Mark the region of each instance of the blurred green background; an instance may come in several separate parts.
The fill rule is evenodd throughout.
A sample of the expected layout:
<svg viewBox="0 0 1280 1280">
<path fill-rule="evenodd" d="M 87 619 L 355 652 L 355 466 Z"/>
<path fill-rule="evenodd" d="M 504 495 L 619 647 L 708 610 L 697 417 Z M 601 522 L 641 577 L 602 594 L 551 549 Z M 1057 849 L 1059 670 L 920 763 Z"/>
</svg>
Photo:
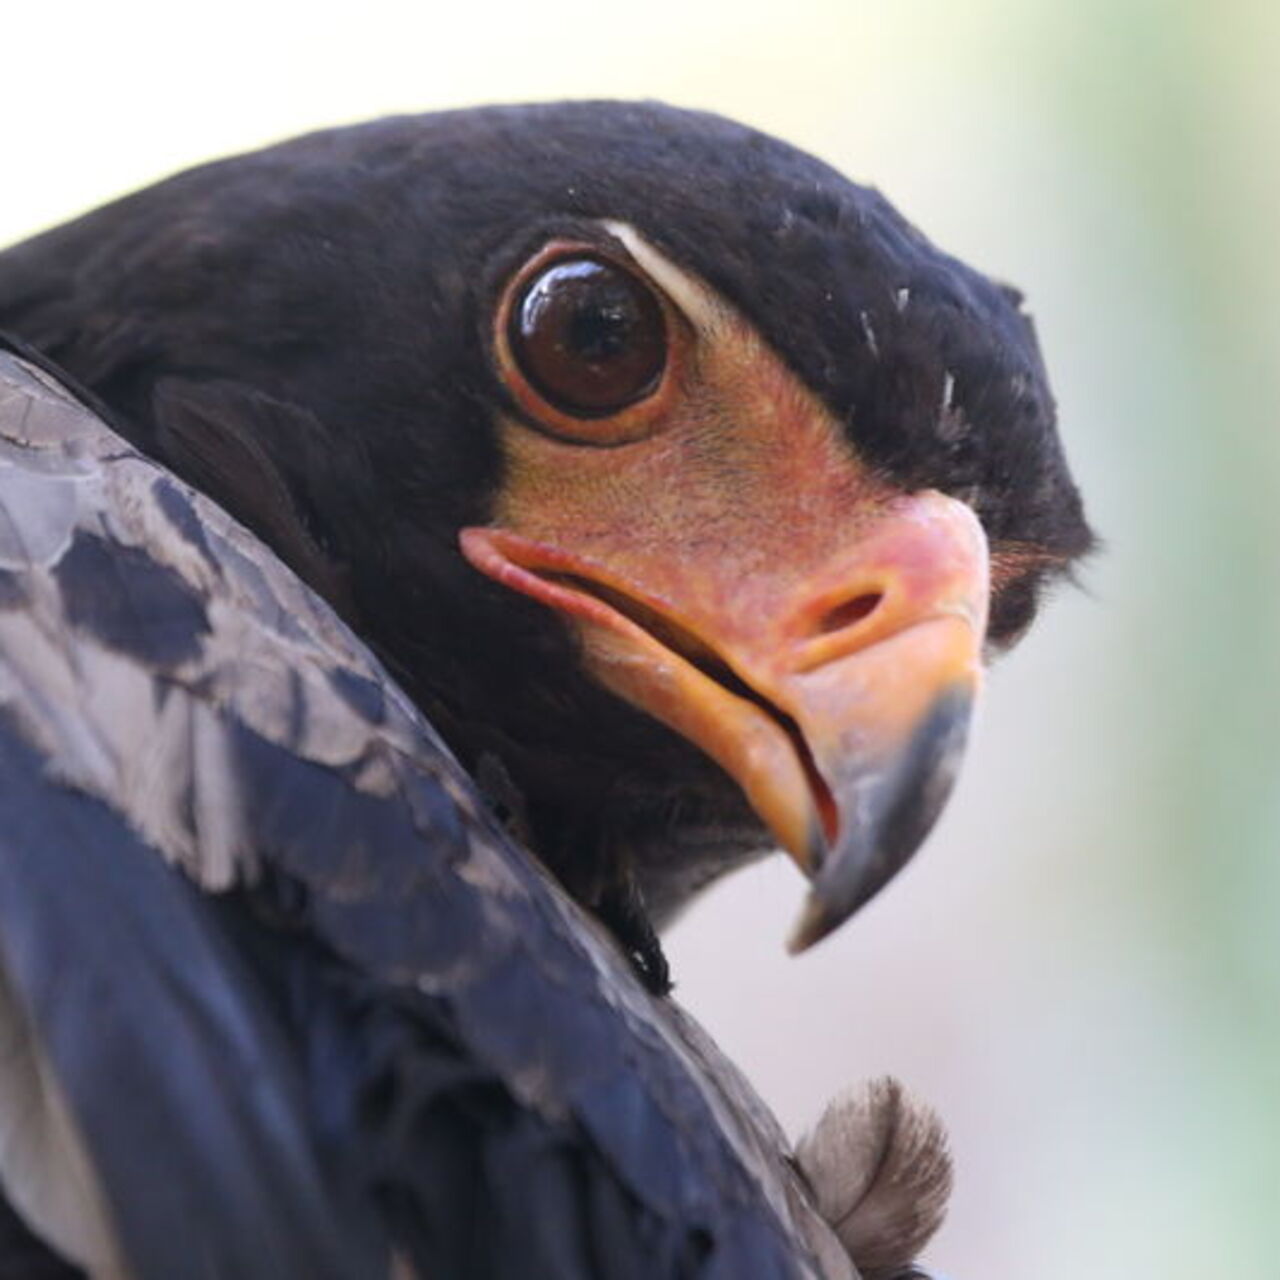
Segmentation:
<svg viewBox="0 0 1280 1280">
<path fill-rule="evenodd" d="M 983 726 L 957 800 L 921 859 L 845 933 L 796 962 L 781 947 L 802 887 L 781 860 L 739 878 L 693 912 L 671 939 L 680 993 L 745 1067 L 793 1133 L 841 1086 L 867 1073 L 895 1072 L 938 1105 L 951 1126 L 961 1175 L 951 1218 L 929 1256 L 957 1280 L 1276 1279 L 1280 1186 L 1280 376 L 1280 6 L 1236 0 L 1200 5 L 1149 0 L 717 3 L 587 4 L 245 3 L 185 7 L 122 0 L 112 5 L 5 6 L 0 96 L 5 124 L 0 243 L 14 239 L 182 165 L 321 125 L 442 105 L 569 96 L 651 96 L 728 113 L 788 138 L 882 189 L 939 244 L 1027 291 L 1055 379 L 1067 445 L 1106 549 L 993 678 Z"/>
</svg>

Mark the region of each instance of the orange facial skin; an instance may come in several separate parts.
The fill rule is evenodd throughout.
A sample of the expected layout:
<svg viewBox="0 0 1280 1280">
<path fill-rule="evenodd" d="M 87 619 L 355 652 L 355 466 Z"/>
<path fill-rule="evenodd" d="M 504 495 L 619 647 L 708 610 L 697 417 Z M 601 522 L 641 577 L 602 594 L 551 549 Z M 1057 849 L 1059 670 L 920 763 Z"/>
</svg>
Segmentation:
<svg viewBox="0 0 1280 1280">
<path fill-rule="evenodd" d="M 652 395 L 610 419 L 579 420 L 546 405 L 521 375 L 499 315 L 494 357 L 520 411 L 500 423 L 507 475 L 490 525 L 462 530 L 460 547 L 475 568 L 559 611 L 578 634 L 586 667 L 606 687 L 695 743 L 734 778 L 768 829 L 816 883 L 792 947 L 800 950 L 835 927 L 910 856 L 945 798 L 979 680 L 989 594 L 988 551 L 981 527 L 968 506 L 934 491 L 904 494 L 860 462 L 844 430 L 734 311 L 625 228 L 610 227 L 623 242 L 618 259 L 653 281 L 666 308 L 670 353 L 664 378 Z"/>
</svg>

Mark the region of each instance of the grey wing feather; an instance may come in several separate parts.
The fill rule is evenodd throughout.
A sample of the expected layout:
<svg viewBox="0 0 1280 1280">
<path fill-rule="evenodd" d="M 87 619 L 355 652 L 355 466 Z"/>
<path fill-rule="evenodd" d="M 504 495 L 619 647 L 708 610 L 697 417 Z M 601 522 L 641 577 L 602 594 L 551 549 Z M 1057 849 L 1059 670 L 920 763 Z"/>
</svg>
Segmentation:
<svg viewBox="0 0 1280 1280">
<path fill-rule="evenodd" d="M 847 1258 L 807 1200 L 778 1133 L 744 1083 L 716 1083 L 716 1058 L 682 1014 L 644 994 L 613 945 L 489 819 L 465 775 L 413 706 L 334 613 L 229 516 L 130 448 L 47 373 L 0 350 L 0 721 L 63 790 L 120 818 L 119 840 L 159 853 L 193 889 L 216 894 L 286 880 L 306 899 L 306 929 L 344 964 L 393 990 L 444 1004 L 452 1034 L 541 1124 L 568 1125 L 653 1222 L 702 1224 L 718 1243 L 706 1276 L 853 1275 Z M 251 1026 L 261 1012 L 215 946 L 209 971 L 231 985 Z M 72 1092 L 68 1105 L 83 1129 L 91 1104 Z M 181 895 L 157 884 L 153 891 L 182 913 Z M 89 1140 L 88 1159 L 100 1169 L 111 1160 Z"/>
</svg>

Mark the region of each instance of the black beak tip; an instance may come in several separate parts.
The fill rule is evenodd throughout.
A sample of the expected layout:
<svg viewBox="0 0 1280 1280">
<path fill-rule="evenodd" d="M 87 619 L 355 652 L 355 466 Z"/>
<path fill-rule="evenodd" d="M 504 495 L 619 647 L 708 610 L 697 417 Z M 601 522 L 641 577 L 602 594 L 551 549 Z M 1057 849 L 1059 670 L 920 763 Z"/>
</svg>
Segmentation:
<svg viewBox="0 0 1280 1280">
<path fill-rule="evenodd" d="M 972 688 L 957 684 L 940 693 L 903 749 L 872 771 L 863 770 L 850 784 L 836 791 L 842 831 L 835 845 L 823 859 L 803 909 L 786 947 L 797 955 L 830 934 L 880 890 L 908 862 L 932 829 L 954 786 L 971 721 L 974 697 Z"/>
</svg>

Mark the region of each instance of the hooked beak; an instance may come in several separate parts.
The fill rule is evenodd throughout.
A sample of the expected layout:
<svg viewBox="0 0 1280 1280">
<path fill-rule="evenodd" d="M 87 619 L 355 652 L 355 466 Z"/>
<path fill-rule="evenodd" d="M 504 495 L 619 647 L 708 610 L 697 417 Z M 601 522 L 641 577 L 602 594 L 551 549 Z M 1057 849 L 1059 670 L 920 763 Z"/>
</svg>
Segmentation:
<svg viewBox="0 0 1280 1280">
<path fill-rule="evenodd" d="M 938 690 L 902 741 L 891 737 L 881 744 L 879 757 L 839 771 L 845 776 L 833 789 L 838 822 L 831 840 L 815 833 L 807 860 L 814 882 L 787 947 L 797 954 L 829 934 L 888 882 L 926 839 L 952 790 L 966 741 L 976 691 L 975 684 L 960 678 Z"/>
<path fill-rule="evenodd" d="M 604 685 L 698 745 L 736 781 L 761 819 L 813 883 L 789 946 L 798 953 L 832 931 L 901 869 L 927 835 L 953 786 L 980 680 L 989 588 L 986 540 L 972 511 L 955 499 L 930 491 L 898 497 L 858 524 L 858 536 L 815 564 L 789 565 L 786 543 L 780 539 L 773 570 L 730 585 L 701 567 L 668 563 L 646 550 L 603 562 L 496 527 L 463 529 L 460 547 L 475 568 L 569 616 L 581 636 L 587 666 Z"/>
</svg>

